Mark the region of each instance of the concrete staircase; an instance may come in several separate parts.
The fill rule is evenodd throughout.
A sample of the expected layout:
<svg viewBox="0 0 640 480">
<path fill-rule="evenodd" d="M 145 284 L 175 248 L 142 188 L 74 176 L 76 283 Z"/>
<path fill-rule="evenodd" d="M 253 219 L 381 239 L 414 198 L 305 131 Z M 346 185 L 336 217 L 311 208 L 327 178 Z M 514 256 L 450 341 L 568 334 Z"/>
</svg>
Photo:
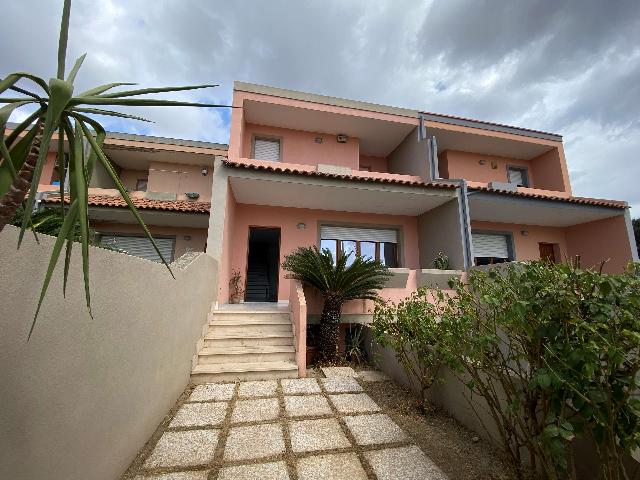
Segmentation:
<svg viewBox="0 0 640 480">
<path fill-rule="evenodd" d="M 289 309 L 276 304 L 252 303 L 239 305 L 225 305 L 209 314 L 209 322 L 208 331 L 203 340 L 203 345 L 198 354 L 192 370 L 191 379 L 194 384 L 240 380 L 261 380 L 281 378 L 294 378 L 298 377 Z"/>
</svg>

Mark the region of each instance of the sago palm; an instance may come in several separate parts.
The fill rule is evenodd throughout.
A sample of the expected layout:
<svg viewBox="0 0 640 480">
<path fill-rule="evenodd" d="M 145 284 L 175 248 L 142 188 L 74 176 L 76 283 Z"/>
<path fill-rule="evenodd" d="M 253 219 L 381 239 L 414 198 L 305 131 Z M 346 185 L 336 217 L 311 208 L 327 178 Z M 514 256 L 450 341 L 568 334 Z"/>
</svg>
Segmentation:
<svg viewBox="0 0 640 480">
<path fill-rule="evenodd" d="M 102 148 L 107 133 L 101 124 L 87 115 L 103 115 L 144 121 L 148 120 L 121 112 L 103 109 L 97 106 L 170 106 L 219 107 L 223 105 L 173 101 L 138 97 L 146 94 L 192 90 L 216 86 L 203 85 L 125 90 L 113 92 L 114 88 L 135 84 L 129 83 L 107 83 L 74 95 L 74 81 L 86 55 L 79 57 L 65 79 L 65 64 L 71 1 L 64 0 L 58 50 L 57 76 L 47 81 L 35 75 L 22 72 L 10 74 L 0 81 L 0 95 L 10 90 L 24 96 L 18 98 L 0 97 L 0 104 L 6 104 L 0 112 L 0 232 L 7 225 L 19 206 L 24 204 L 24 213 L 18 244 L 22 241 L 25 230 L 33 224 L 32 216 L 37 189 L 51 143 L 57 140 L 59 179 L 69 178 L 69 190 L 60 189 L 61 201 L 60 214 L 64 219 L 53 249 L 29 335 L 30 336 L 56 264 L 66 241 L 64 281 L 66 287 L 70 257 L 76 230 L 75 226 L 79 224 L 86 302 L 90 312 L 89 273 L 89 252 L 90 232 L 88 218 L 88 187 L 96 163 L 100 164 L 108 174 L 165 265 L 169 267 Z M 9 134 L 5 135 L 6 125 L 12 113 L 21 107 L 32 107 L 36 109 Z M 21 81 L 29 82 L 36 90 L 17 85 Z M 65 160 L 65 138 L 68 144 L 69 160 Z"/>
<path fill-rule="evenodd" d="M 319 348 L 318 353 L 321 361 L 333 361 L 337 358 L 339 337 L 339 325 L 343 304 L 349 300 L 362 299 L 379 300 L 378 291 L 384 287 L 391 274 L 387 268 L 381 262 L 356 255 L 349 263 L 350 255 L 340 255 L 335 263 L 331 252 L 327 249 L 320 251 L 315 245 L 313 247 L 300 247 L 286 257 L 282 265 L 289 273 L 288 278 L 296 279 L 317 289 L 323 297 L 323 308 L 320 321 Z"/>
</svg>

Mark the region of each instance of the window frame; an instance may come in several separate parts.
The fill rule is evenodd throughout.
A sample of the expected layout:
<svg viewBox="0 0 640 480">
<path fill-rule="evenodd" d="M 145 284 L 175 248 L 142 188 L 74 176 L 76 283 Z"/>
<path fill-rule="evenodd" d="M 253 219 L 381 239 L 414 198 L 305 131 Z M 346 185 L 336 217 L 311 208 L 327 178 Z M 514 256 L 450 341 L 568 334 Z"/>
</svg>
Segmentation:
<svg viewBox="0 0 640 480">
<path fill-rule="evenodd" d="M 137 178 L 136 181 L 136 190 L 134 191 L 139 191 L 146 192 L 148 188 L 148 177 L 144 178 Z M 144 190 L 140 190 L 139 186 L 140 182 L 145 182 L 145 188 Z"/>
<path fill-rule="evenodd" d="M 486 235 L 500 235 L 506 237 L 507 251 L 508 257 L 505 262 L 497 262 L 500 263 L 508 263 L 516 261 L 516 256 L 514 236 L 513 232 L 509 231 L 481 230 L 471 230 L 472 244 L 473 247 L 473 234 Z M 486 257 L 477 257 L 475 250 L 473 253 L 473 266 L 478 266 L 476 263 L 476 258 L 488 258 Z"/>
<path fill-rule="evenodd" d="M 510 180 L 510 171 L 512 170 L 519 171 L 521 175 L 523 181 L 523 185 L 515 184 L 524 188 L 529 188 L 531 187 L 529 175 L 528 171 L 528 167 L 523 166 L 519 165 L 507 165 L 507 182 L 512 183 Z"/>
<path fill-rule="evenodd" d="M 283 150 L 284 146 L 283 137 L 274 135 L 262 134 L 252 134 L 251 145 L 251 159 L 263 161 L 272 161 L 283 162 Z M 278 141 L 280 146 L 279 149 L 279 156 L 278 160 L 263 160 L 255 158 L 255 146 L 256 140 L 274 141 Z"/>
<path fill-rule="evenodd" d="M 382 249 L 382 244 L 392 242 L 382 242 L 363 240 L 343 240 L 332 238 L 320 238 L 320 248 L 322 251 L 322 242 L 335 242 L 335 249 L 338 259 L 343 253 L 342 242 L 354 242 L 356 245 L 356 255 L 361 256 L 361 243 L 371 243 L 375 245 L 375 256 L 372 260 L 380 260 L 380 256 Z M 400 268 L 399 253 L 398 243 L 395 243 L 396 247 L 396 267 L 387 267 L 390 268 Z"/>
</svg>

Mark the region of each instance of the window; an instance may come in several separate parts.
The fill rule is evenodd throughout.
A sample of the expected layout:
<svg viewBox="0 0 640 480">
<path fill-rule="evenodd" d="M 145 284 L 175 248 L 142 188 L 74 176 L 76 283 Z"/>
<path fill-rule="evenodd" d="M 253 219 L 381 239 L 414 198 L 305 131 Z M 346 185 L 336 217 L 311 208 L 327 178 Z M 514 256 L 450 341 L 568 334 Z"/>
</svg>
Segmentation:
<svg viewBox="0 0 640 480">
<path fill-rule="evenodd" d="M 474 261 L 475 265 L 487 265 L 508 262 L 514 260 L 511 238 L 510 234 L 478 233 L 472 233 L 472 240 L 474 256 Z"/>
<path fill-rule="evenodd" d="M 141 179 L 137 179 L 136 184 L 136 191 L 142 191 L 146 192 L 147 190 L 147 188 L 148 178 L 143 178 Z"/>
<path fill-rule="evenodd" d="M 253 158 L 258 160 L 279 161 L 281 160 L 281 142 L 279 139 L 254 137 L 253 154 Z"/>
<path fill-rule="evenodd" d="M 363 257 L 381 261 L 385 265 L 391 268 L 399 267 L 397 240 L 398 234 L 396 230 L 327 226 L 321 226 L 321 250 L 328 249 L 336 262 L 337 255 L 351 254 L 347 264 L 352 263 L 356 255 Z"/>
<path fill-rule="evenodd" d="M 528 175 L 527 168 L 523 167 L 508 166 L 507 168 L 508 182 L 514 184 L 518 186 L 529 187 Z"/>
<path fill-rule="evenodd" d="M 123 252 L 130 255 L 139 257 L 156 262 L 161 262 L 161 259 L 150 240 L 145 237 L 132 235 L 102 234 L 100 240 L 100 244 L 108 248 Z M 153 237 L 162 255 L 167 262 L 173 261 L 173 257 L 175 238 L 159 238 Z"/>
<path fill-rule="evenodd" d="M 61 180 L 59 176 L 59 167 L 60 169 L 59 159 L 57 155 L 56 154 L 56 159 L 54 163 L 54 167 L 52 173 L 50 184 L 59 186 L 61 184 Z M 68 153 L 64 153 L 64 160 L 67 167 L 68 169 L 69 159 L 69 155 Z"/>
</svg>

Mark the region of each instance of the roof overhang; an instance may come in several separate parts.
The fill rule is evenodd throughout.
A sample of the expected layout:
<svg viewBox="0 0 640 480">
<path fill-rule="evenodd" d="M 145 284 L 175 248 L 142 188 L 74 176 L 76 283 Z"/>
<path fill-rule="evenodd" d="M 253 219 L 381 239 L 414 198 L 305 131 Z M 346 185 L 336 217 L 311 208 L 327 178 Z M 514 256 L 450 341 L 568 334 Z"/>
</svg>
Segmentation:
<svg viewBox="0 0 640 480">
<path fill-rule="evenodd" d="M 472 221 L 484 221 L 524 225 L 532 225 L 558 227 L 567 227 L 620 215 L 624 215 L 625 208 L 619 207 L 592 205 L 557 199 L 530 198 L 477 191 L 473 191 L 468 195 L 470 216 Z"/>
<path fill-rule="evenodd" d="M 160 226 L 197 228 L 208 228 L 209 220 L 209 215 L 205 213 L 192 213 L 169 211 L 143 210 L 138 210 L 147 225 Z M 124 224 L 138 224 L 132 213 L 127 208 L 117 207 L 93 207 L 89 206 L 89 218 L 94 221 Z"/>
<path fill-rule="evenodd" d="M 401 185 L 384 183 L 361 182 L 354 180 L 336 179 L 240 169 L 229 169 L 229 180 L 236 202 L 246 204 L 336 211 L 395 215 L 416 216 L 456 198 L 456 190 L 452 188 L 439 188 L 424 186 Z"/>
</svg>

